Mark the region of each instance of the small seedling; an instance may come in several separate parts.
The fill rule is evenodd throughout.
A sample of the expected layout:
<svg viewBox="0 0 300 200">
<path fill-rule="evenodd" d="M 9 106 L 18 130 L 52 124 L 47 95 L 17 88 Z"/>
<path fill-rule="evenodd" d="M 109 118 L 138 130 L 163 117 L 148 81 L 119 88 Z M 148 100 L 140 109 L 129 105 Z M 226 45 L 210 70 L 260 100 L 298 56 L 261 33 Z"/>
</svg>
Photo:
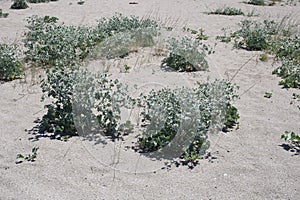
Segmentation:
<svg viewBox="0 0 300 200">
<path fill-rule="evenodd" d="M 37 152 L 39 148 L 40 147 L 33 147 L 32 150 L 32 154 L 22 155 L 24 154 L 18 154 L 17 157 L 18 161 L 16 163 L 18 164 L 24 162 L 22 161 L 27 161 L 34 162 L 37 156 Z"/>
<path fill-rule="evenodd" d="M 266 62 L 268 59 L 268 55 L 265 53 L 264 53 L 259 56 L 259 60 L 264 61 L 262 62 Z"/>
<path fill-rule="evenodd" d="M 197 34 L 198 32 L 197 31 L 192 29 L 191 32 L 191 34 Z"/>
<path fill-rule="evenodd" d="M 126 65 L 124 66 L 125 72 L 127 72 L 132 68 L 130 66 Z"/>
<path fill-rule="evenodd" d="M 208 38 L 208 36 L 204 34 L 205 30 L 201 28 L 200 30 L 199 28 L 199 32 L 201 32 L 197 35 L 196 39 L 201 40 L 207 40 Z"/>
<path fill-rule="evenodd" d="M 271 98 L 272 97 L 272 93 L 268 92 L 265 92 L 264 97 L 267 98 Z"/>
</svg>

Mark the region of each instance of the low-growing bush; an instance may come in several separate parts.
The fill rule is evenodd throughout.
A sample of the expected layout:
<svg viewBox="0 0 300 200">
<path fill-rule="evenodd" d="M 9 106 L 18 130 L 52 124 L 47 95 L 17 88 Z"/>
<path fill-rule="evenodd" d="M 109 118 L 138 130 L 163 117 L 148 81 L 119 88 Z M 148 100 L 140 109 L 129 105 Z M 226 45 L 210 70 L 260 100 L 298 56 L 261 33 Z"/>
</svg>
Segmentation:
<svg viewBox="0 0 300 200">
<path fill-rule="evenodd" d="M 284 86 L 285 87 L 300 88 L 300 40 L 298 36 L 293 36 L 295 37 L 280 37 L 273 41 L 271 46 L 270 51 L 275 54 L 275 57 L 279 59 L 282 63 L 281 66 L 280 66 L 273 71 L 273 74 L 275 74 L 282 78 L 282 79 L 279 84 Z"/>
<path fill-rule="evenodd" d="M 263 6 L 267 5 L 265 1 L 266 0 L 251 0 L 247 2 L 249 4 Z"/>
<path fill-rule="evenodd" d="M 0 80 L 12 80 L 19 77 L 23 74 L 23 70 L 24 66 L 19 56 L 18 50 L 18 46 L 13 44 L 0 44 Z"/>
<path fill-rule="evenodd" d="M 32 3 L 47 3 L 51 1 L 59 1 L 57 0 L 27 0 L 27 2 Z"/>
<path fill-rule="evenodd" d="M 277 35 L 277 23 L 274 21 L 264 20 L 264 22 L 263 23 L 259 23 L 255 21 L 246 20 L 242 20 L 240 24 L 241 29 L 237 31 L 234 33 L 235 37 L 238 37 L 236 41 L 236 46 L 240 48 L 244 48 L 251 51 L 256 50 L 264 50 L 268 48 L 269 42 L 276 33 Z"/>
<path fill-rule="evenodd" d="M 151 91 L 148 95 L 144 96 L 140 99 L 139 105 L 142 109 L 141 113 L 144 130 L 138 141 L 139 147 L 145 152 L 151 152 L 161 150 L 166 147 L 173 150 L 178 149 L 185 161 L 193 161 L 203 155 L 210 144 L 207 139 L 207 135 L 210 130 L 212 131 L 232 128 L 237 122 L 238 117 L 237 110 L 229 102 L 237 96 L 234 93 L 234 87 L 228 83 L 223 81 L 216 81 L 212 83 L 200 84 L 195 88 L 191 89 L 187 88 L 167 89 L 167 88 L 156 91 Z"/>
<path fill-rule="evenodd" d="M 110 18 L 102 18 L 98 23 L 97 28 L 97 32 L 101 33 L 105 33 L 106 35 L 110 36 L 117 33 L 123 32 L 134 31 L 140 29 L 144 30 L 148 29 L 150 31 L 155 33 L 152 34 L 156 34 L 158 30 L 158 23 L 154 20 L 148 19 L 150 18 L 142 19 L 137 18 L 139 17 L 133 16 L 129 16 L 131 17 L 124 16 L 121 14 L 117 14 Z"/>
<path fill-rule="evenodd" d="M 226 8 L 221 8 L 217 9 L 214 11 L 209 12 L 208 14 L 223 15 L 244 15 L 244 12 L 240 9 L 235 8 L 231 7 L 224 7 Z"/>
<path fill-rule="evenodd" d="M 283 79 L 279 82 L 279 84 L 285 86 L 283 87 L 300 88 L 300 62 L 296 63 L 292 60 L 282 60 L 282 65 L 275 69 L 272 73 L 277 75 Z"/>
<path fill-rule="evenodd" d="M 39 131 L 53 133 L 58 136 L 69 136 L 76 135 L 80 132 L 87 132 L 98 128 L 97 131 L 101 131 L 110 136 L 116 136 L 117 132 L 122 130 L 123 125 L 120 120 L 121 108 L 131 106 L 135 103 L 128 95 L 127 87 L 123 85 L 117 80 L 110 80 L 106 74 L 94 75 L 84 70 L 72 67 L 59 67 L 57 66 L 47 70 L 47 79 L 43 80 L 41 86 L 44 94 L 41 100 L 52 99 L 51 103 L 46 105 L 47 113 L 43 116 Z"/>
<path fill-rule="evenodd" d="M 13 3 L 10 8 L 13 9 L 25 9 L 29 7 L 25 0 L 13 0 Z"/>
<path fill-rule="evenodd" d="M 188 37 L 184 37 L 179 40 L 174 38 L 170 38 L 167 42 L 167 47 L 170 52 L 169 56 L 162 61 L 162 65 L 165 65 L 179 72 L 188 71 L 188 72 L 193 71 L 207 70 L 208 68 L 208 64 L 205 58 L 206 55 L 212 53 L 208 46 L 200 42 L 201 41 L 194 40 Z M 198 49 L 199 47 L 201 48 L 201 52 L 200 53 Z"/>
<path fill-rule="evenodd" d="M 61 25 L 57 25 L 58 18 L 49 16 L 41 17 L 34 16 L 27 19 L 28 23 L 27 27 L 29 31 L 25 33 L 25 37 L 24 42 L 27 49 L 25 53 L 27 61 L 31 62 L 31 64 L 45 66 L 64 65 L 68 66 L 80 61 L 87 56 L 93 46 L 102 41 L 103 37 L 102 35 L 95 32 L 94 29 L 87 27 L 81 27 Z"/>
<path fill-rule="evenodd" d="M 119 57 L 122 58 L 126 56 L 131 52 L 135 52 L 140 47 L 146 47 L 153 46 L 154 44 L 154 37 L 153 32 L 152 32 L 147 29 L 143 30 L 144 29 L 137 29 L 133 31 L 128 31 L 116 33 L 104 39 L 100 44 L 95 47 L 91 54 L 92 57 L 97 58 L 104 58 L 111 59 Z"/>
</svg>

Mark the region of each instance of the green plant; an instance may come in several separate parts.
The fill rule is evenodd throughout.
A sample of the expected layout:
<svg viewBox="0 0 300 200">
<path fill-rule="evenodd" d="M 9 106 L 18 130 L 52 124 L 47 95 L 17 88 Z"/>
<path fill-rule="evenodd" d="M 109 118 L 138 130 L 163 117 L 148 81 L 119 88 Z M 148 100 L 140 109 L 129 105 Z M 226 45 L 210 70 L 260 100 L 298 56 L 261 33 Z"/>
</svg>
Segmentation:
<svg viewBox="0 0 300 200">
<path fill-rule="evenodd" d="M 277 23 L 274 21 L 270 21 L 266 20 L 265 19 L 263 23 L 259 23 L 255 21 L 246 20 L 242 20 L 240 24 L 241 29 L 235 32 L 234 34 L 237 39 L 235 42 L 235 46 L 239 48 L 244 48 L 251 51 L 256 50 L 264 50 L 268 48 L 269 46 L 269 41 L 273 38 L 271 37 L 277 34 Z"/>
<path fill-rule="evenodd" d="M 263 6 L 267 5 L 265 2 L 265 0 L 251 0 L 247 2 L 249 4 Z"/>
<path fill-rule="evenodd" d="M 20 161 L 15 162 L 18 164 L 23 162 L 23 160 L 20 160 L 21 159 L 24 159 L 24 161 L 26 161 L 34 162 L 37 156 L 37 152 L 39 148 L 40 147 L 33 147 L 32 150 L 32 154 L 25 154 L 27 155 L 19 154 L 17 155 L 17 159 L 19 159 L 19 160 Z"/>
<path fill-rule="evenodd" d="M 207 40 L 208 38 L 208 36 L 204 34 L 205 30 L 203 29 L 199 29 L 199 33 L 200 32 L 196 37 L 196 39 L 201 40 Z"/>
<path fill-rule="evenodd" d="M 26 2 L 25 0 L 12 0 L 13 2 L 13 3 L 10 8 L 13 9 L 25 9 L 29 7 Z"/>
<path fill-rule="evenodd" d="M 230 101 L 237 97 L 234 93 L 234 87 L 223 81 L 216 81 L 212 83 L 200 84 L 195 88 L 191 89 L 187 88 L 181 88 L 171 89 L 165 88 L 158 91 L 153 90 L 147 95 L 142 97 L 139 101 L 139 105 L 142 109 L 141 113 L 144 130 L 138 141 L 139 147 L 146 152 L 151 152 L 159 150 L 165 147 L 170 149 L 179 148 L 185 161 L 192 162 L 204 153 L 208 147 L 207 134 L 210 130 L 230 128 L 237 123 L 238 116 L 236 108 L 230 105 Z M 181 145 L 188 141 L 188 146 Z"/>
<path fill-rule="evenodd" d="M 287 131 L 285 131 L 285 133 L 281 135 L 281 138 L 285 140 L 286 141 L 290 141 L 299 142 L 300 140 L 300 136 L 297 134 L 293 132 Z"/>
<path fill-rule="evenodd" d="M 289 131 L 285 131 L 285 133 L 281 135 L 281 139 L 285 139 L 284 140 L 289 142 L 289 149 L 295 152 L 299 155 L 300 153 L 300 135 L 295 133 L 296 132 Z"/>
<path fill-rule="evenodd" d="M 82 0 L 81 0 L 77 2 L 77 4 L 82 5 L 86 2 Z"/>
<path fill-rule="evenodd" d="M 120 121 L 121 117 L 121 108 L 126 108 L 134 104 L 134 100 L 129 97 L 128 94 L 127 87 L 119 82 L 118 80 L 110 80 L 106 74 L 96 75 L 89 73 L 85 70 L 79 70 L 78 68 L 70 67 L 59 67 L 57 66 L 47 70 L 47 79 L 43 80 L 41 85 L 43 93 L 42 101 L 48 98 L 52 99 L 51 103 L 46 105 L 47 112 L 43 117 L 40 126 L 40 132 L 50 132 L 57 136 L 67 136 L 77 135 L 79 131 L 89 131 L 96 128 L 102 131 L 106 134 L 112 136 L 128 126 L 123 125 Z M 96 109 L 96 113 L 92 112 Z"/>
<path fill-rule="evenodd" d="M 20 59 L 20 58 L 18 50 L 18 46 L 14 44 L 9 45 L 7 44 L 0 44 L 0 80 L 11 80 L 15 79 L 19 77 L 23 74 L 23 70 L 24 66 Z"/>
<path fill-rule="evenodd" d="M 243 11 L 240 9 L 235 8 L 231 7 L 224 7 L 226 8 L 221 8 L 217 9 L 214 11 L 209 12 L 208 14 L 223 15 L 244 15 Z"/>
<path fill-rule="evenodd" d="M 174 38 L 170 38 L 167 42 L 168 42 L 167 46 L 170 52 L 169 56 L 162 61 L 162 65 L 165 65 L 174 69 L 181 72 L 186 71 L 194 71 L 207 70 L 208 66 L 208 64 L 205 58 L 206 54 L 210 54 L 213 52 L 212 51 L 208 49 L 208 46 L 200 42 L 187 37 L 184 37 L 180 39 L 182 40 L 178 40 Z M 197 51 L 200 46 L 201 48 L 201 52 Z"/>
<path fill-rule="evenodd" d="M 97 32 L 104 33 L 109 36 L 122 32 L 127 32 L 134 31 L 139 29 L 143 30 L 147 30 L 154 33 L 153 34 L 153 35 L 157 34 L 158 28 L 158 24 L 155 20 L 147 19 L 149 18 L 143 19 L 139 19 L 138 17 L 134 16 L 129 16 L 131 17 L 124 16 L 121 14 L 117 14 L 112 17 L 107 19 L 108 18 L 102 18 L 98 23 L 97 28 Z"/>
<path fill-rule="evenodd" d="M 264 62 L 266 62 L 268 59 L 268 54 L 264 53 L 263 53 L 261 55 L 260 53 L 259 60 L 260 60 Z"/>
<path fill-rule="evenodd" d="M 2 9 L 0 9 L 0 18 L 7 18 L 9 14 L 10 13 L 4 13 L 3 14 Z"/>
<path fill-rule="evenodd" d="M 264 97 L 267 98 L 271 98 L 272 97 L 272 93 L 268 92 L 265 92 Z"/>
<path fill-rule="evenodd" d="M 50 69 L 47 69 L 47 78 L 42 80 L 41 86 L 43 94 L 41 101 L 43 101 L 47 98 L 51 98 L 52 102 L 44 106 L 47 108 L 47 113 L 43 116 L 42 121 L 39 128 L 41 133 L 48 132 L 53 133 L 56 135 L 64 136 L 65 135 L 75 135 L 77 134 L 73 116 L 72 108 L 72 104 L 73 86 L 76 80 L 76 68 L 72 67 L 62 67 L 56 66 Z"/>
<path fill-rule="evenodd" d="M 24 42 L 27 49 L 25 52 L 26 58 L 27 61 L 34 65 L 40 66 L 69 65 L 73 65 L 77 62 L 79 62 L 88 55 L 91 49 L 98 43 L 103 40 L 103 35 L 97 33 L 94 29 L 87 27 L 77 27 L 73 26 L 57 25 L 58 18 L 49 16 L 41 17 L 34 16 L 27 19 L 28 23 L 27 27 L 29 31 L 25 33 L 25 37 Z"/>
<path fill-rule="evenodd" d="M 277 68 L 273 71 L 273 73 L 282 78 L 282 79 L 279 84 L 284 86 L 285 87 L 300 88 L 300 38 L 297 36 L 291 36 L 289 37 L 285 36 L 281 36 L 276 38 L 272 41 L 272 42 L 269 49 L 274 55 L 275 53 L 275 58 L 280 60 L 282 64 Z"/>
<path fill-rule="evenodd" d="M 237 108 L 232 105 L 229 102 L 226 107 L 225 118 L 224 127 L 223 125 L 222 131 L 224 132 L 228 132 L 230 128 L 231 129 L 237 125 L 238 125 L 238 122 L 239 116 Z"/>
<path fill-rule="evenodd" d="M 296 63 L 294 61 L 290 60 L 283 60 L 282 63 L 282 65 L 275 69 L 272 73 L 278 75 L 276 76 L 280 76 L 282 79 L 279 83 L 279 84 L 289 88 L 289 87 L 294 88 L 300 88 L 300 62 Z"/>
</svg>

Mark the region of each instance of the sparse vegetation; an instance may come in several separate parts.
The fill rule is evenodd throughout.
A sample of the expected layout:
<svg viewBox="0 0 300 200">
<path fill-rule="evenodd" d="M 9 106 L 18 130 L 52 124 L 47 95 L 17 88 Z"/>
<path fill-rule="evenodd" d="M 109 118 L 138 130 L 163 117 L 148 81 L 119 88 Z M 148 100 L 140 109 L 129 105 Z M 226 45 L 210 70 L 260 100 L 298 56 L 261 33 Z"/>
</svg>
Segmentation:
<svg viewBox="0 0 300 200">
<path fill-rule="evenodd" d="M 185 161 L 192 162 L 204 154 L 209 145 L 207 139 L 207 135 L 210 129 L 217 129 L 226 131 L 237 123 L 238 116 L 237 111 L 229 102 L 235 98 L 234 89 L 230 84 L 223 81 L 214 81 L 216 82 L 205 84 L 198 84 L 197 88 L 191 89 L 185 88 L 169 89 L 165 88 L 158 91 L 152 91 L 141 99 L 140 105 L 143 109 L 142 113 L 142 121 L 145 126 L 143 133 L 139 139 L 139 147 L 144 151 L 149 152 L 156 151 L 165 147 L 180 150 Z M 184 147 L 183 143 L 188 142 L 189 145 L 182 149 Z M 176 136 L 176 141 L 172 143 Z"/>
<path fill-rule="evenodd" d="M 34 162 L 37 156 L 37 152 L 39 148 L 40 147 L 34 147 L 32 148 L 32 152 L 33 153 L 24 155 L 22 154 L 18 154 L 17 156 L 17 160 L 16 164 L 22 163 L 23 161 L 27 161 Z"/>
<path fill-rule="evenodd" d="M 4 13 L 3 14 L 2 9 L 0 9 L 0 18 L 7 18 L 9 14 L 10 13 Z"/>
<path fill-rule="evenodd" d="M 272 93 L 268 92 L 265 92 L 264 97 L 267 98 L 271 98 L 272 97 Z"/>
<path fill-rule="evenodd" d="M 215 11 L 208 12 L 208 14 L 223 15 L 244 15 L 244 12 L 240 9 L 235 8 L 231 7 L 223 7 L 225 8 L 220 8 L 215 10 Z"/>
<path fill-rule="evenodd" d="M 6 80 L 6 81 L 15 79 L 20 77 L 23 73 L 24 64 L 22 63 L 18 50 L 18 46 L 14 44 L 0 44 L 0 80 Z"/>
<path fill-rule="evenodd" d="M 168 46 L 167 46 L 170 52 L 169 56 L 162 61 L 162 65 L 164 65 L 174 69 L 175 70 L 181 72 L 185 71 L 189 72 L 194 71 L 207 70 L 208 68 L 208 64 L 205 58 L 206 54 L 211 54 L 213 51 L 209 49 L 210 48 L 206 45 L 196 40 L 186 37 L 184 37 L 180 40 L 174 38 L 170 38 L 167 42 L 168 42 Z M 199 46 L 201 48 L 201 52 L 198 51 Z"/>
<path fill-rule="evenodd" d="M 25 9 L 29 7 L 25 0 L 13 0 L 13 3 L 10 8 L 13 9 Z"/>
<path fill-rule="evenodd" d="M 235 42 L 235 46 L 239 48 L 244 48 L 251 51 L 256 50 L 254 51 L 261 50 L 266 50 L 269 46 L 269 41 L 273 38 L 271 37 L 277 34 L 277 23 L 274 21 L 264 20 L 264 22 L 263 23 L 259 23 L 255 21 L 246 20 L 242 20 L 240 24 L 241 29 L 237 31 L 234 33 L 234 37 L 238 37 L 237 38 Z"/>
</svg>

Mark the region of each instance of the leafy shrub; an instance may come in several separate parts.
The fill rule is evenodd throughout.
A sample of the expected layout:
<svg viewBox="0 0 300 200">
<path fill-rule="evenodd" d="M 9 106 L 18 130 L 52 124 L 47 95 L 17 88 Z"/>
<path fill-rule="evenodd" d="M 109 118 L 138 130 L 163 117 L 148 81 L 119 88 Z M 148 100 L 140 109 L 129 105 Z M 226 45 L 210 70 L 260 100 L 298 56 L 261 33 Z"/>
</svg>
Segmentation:
<svg viewBox="0 0 300 200">
<path fill-rule="evenodd" d="M 11 9 L 25 9 L 29 7 L 26 2 L 25 0 L 13 0 L 13 4 L 11 5 Z"/>
<path fill-rule="evenodd" d="M 300 37 L 298 36 L 287 37 L 285 36 L 281 36 L 271 41 L 272 43 L 270 47 L 270 51 L 275 54 L 276 58 L 280 59 L 281 60 L 287 59 L 289 60 L 293 60 L 295 63 L 300 62 Z"/>
<path fill-rule="evenodd" d="M 156 21 L 149 19 L 139 19 L 138 17 L 134 16 L 127 17 L 122 15 L 123 14 L 117 14 L 112 17 L 107 19 L 108 18 L 102 18 L 98 23 L 97 28 L 97 32 L 101 33 L 105 33 L 106 35 L 110 36 L 117 33 L 123 32 L 134 31 L 140 29 L 145 30 L 147 29 L 154 33 L 156 32 L 158 27 L 158 23 Z"/>
<path fill-rule="evenodd" d="M 41 17 L 34 16 L 27 19 L 28 23 L 27 27 L 29 31 L 25 33 L 25 37 L 24 41 L 27 51 L 25 52 L 27 60 L 36 65 L 49 66 L 58 65 L 71 65 L 85 58 L 95 44 L 99 42 L 103 39 L 102 35 L 96 33 L 92 28 L 86 27 L 78 27 L 72 26 L 56 25 L 58 18 L 49 16 Z"/>
<path fill-rule="evenodd" d="M 281 77 L 282 79 L 279 83 L 279 84 L 285 86 L 283 87 L 300 88 L 300 62 L 296 63 L 292 60 L 282 60 L 282 65 L 274 70 L 272 73 L 277 75 Z"/>
<path fill-rule="evenodd" d="M 120 14 L 116 14 L 116 15 L 108 19 L 104 18 L 99 21 L 95 31 L 100 34 L 104 35 L 105 39 L 103 42 L 96 46 L 92 56 L 97 57 L 104 57 L 110 59 L 118 57 L 124 57 L 132 51 L 136 51 L 137 47 L 148 47 L 154 45 L 154 38 L 159 32 L 159 28 L 157 22 L 153 20 L 149 19 L 140 19 L 134 16 L 126 17 Z"/>
<path fill-rule="evenodd" d="M 52 100 L 51 104 L 44 105 L 47 109 L 47 113 L 43 116 L 42 121 L 40 125 L 40 131 L 43 132 L 47 131 L 48 132 L 63 136 L 64 135 L 76 135 L 76 128 L 74 122 L 73 114 L 72 109 L 72 104 L 73 86 L 76 80 L 76 68 L 70 67 L 66 68 L 56 66 L 51 69 L 47 69 L 47 79 L 42 80 L 41 86 L 43 94 L 42 101 L 43 101 L 47 98 L 51 98 Z"/>
<path fill-rule="evenodd" d="M 41 86 L 44 94 L 42 100 L 48 98 L 52 99 L 51 104 L 46 105 L 47 112 L 43 117 L 40 127 L 40 132 L 50 132 L 60 136 L 69 135 L 67 136 L 77 135 L 78 131 L 89 131 L 96 128 L 104 132 L 108 135 L 113 136 L 119 131 L 121 131 L 124 126 L 120 121 L 121 108 L 131 106 L 135 102 L 126 94 L 128 93 L 127 88 L 116 80 L 109 80 L 107 75 L 94 75 L 78 68 L 70 67 L 56 67 L 47 70 L 47 79 L 43 81 Z M 94 110 L 98 111 L 95 113 L 92 111 Z"/>
<path fill-rule="evenodd" d="M 244 48 L 251 51 L 256 50 L 264 50 L 268 48 L 268 43 L 270 39 L 271 41 L 271 36 L 275 35 L 277 32 L 277 22 L 273 21 L 264 20 L 263 24 L 255 21 L 246 20 L 242 20 L 240 25 L 241 29 L 235 32 L 234 35 L 242 39 L 241 41 L 236 41 L 236 46 L 240 48 Z"/>
<path fill-rule="evenodd" d="M 18 50 L 16 45 L 0 44 L 0 80 L 12 80 L 19 77 L 19 76 L 23 74 L 23 68 L 24 66 L 20 59 L 18 55 Z"/>
<path fill-rule="evenodd" d="M 265 6 L 266 5 L 265 0 L 251 0 L 246 3 L 254 5 Z"/>
<path fill-rule="evenodd" d="M 168 46 L 167 46 L 170 52 L 169 56 L 162 61 L 162 65 L 165 65 L 174 69 L 181 72 L 186 71 L 194 71 L 207 70 L 208 68 L 208 64 L 205 58 L 206 54 L 210 54 L 213 52 L 212 51 L 208 49 L 208 46 L 200 42 L 187 37 L 183 37 L 180 41 L 174 38 L 170 38 L 167 42 L 168 42 Z M 201 48 L 201 52 L 197 51 L 200 46 Z"/>
<path fill-rule="evenodd" d="M 208 14 L 223 15 L 244 15 L 243 11 L 240 9 L 235 8 L 231 7 L 224 7 L 226 8 L 221 8 L 217 9 L 214 11 L 209 12 Z"/>
<path fill-rule="evenodd" d="M 3 14 L 2 9 L 0 9 L 0 18 L 7 18 L 9 14 L 10 13 L 4 13 Z"/>
<path fill-rule="evenodd" d="M 185 148 L 180 149 L 184 159 L 187 161 L 193 161 L 203 154 L 208 147 L 207 134 L 209 130 L 231 128 L 236 122 L 238 115 L 235 108 L 230 105 L 230 101 L 236 97 L 234 93 L 234 87 L 223 81 L 216 81 L 212 83 L 200 84 L 194 89 L 183 88 L 171 89 L 164 88 L 158 91 L 151 91 L 147 96 L 143 96 L 140 100 L 139 105 L 142 109 L 141 115 L 145 128 L 138 142 L 141 149 L 146 152 L 152 152 L 163 148 L 169 145 L 176 145 L 171 148 Z M 187 148 L 181 145 L 179 145 L 189 141 Z M 177 138 L 175 144 L 173 141 L 175 137 Z"/>
<path fill-rule="evenodd" d="M 284 86 L 285 87 L 300 88 L 300 38 L 297 36 L 293 36 L 289 37 L 285 36 L 280 36 L 282 37 L 278 37 L 272 41 L 271 45 L 269 50 L 274 54 L 277 59 L 281 60 L 282 64 L 282 65 L 277 68 L 273 71 L 273 74 L 275 74 L 279 76 L 283 79 L 279 84 Z"/>
<path fill-rule="evenodd" d="M 131 52 L 137 51 L 138 46 L 139 47 L 146 47 L 153 46 L 154 42 L 153 33 L 146 30 L 141 29 L 137 29 L 134 31 L 127 31 L 114 34 L 108 37 L 102 42 L 98 45 L 96 46 L 92 52 L 92 57 L 103 57 L 108 59 L 112 59 L 118 57 L 122 58 L 126 56 Z"/>
<path fill-rule="evenodd" d="M 59 1 L 57 0 L 27 0 L 27 2 L 32 3 L 46 3 L 52 1 Z"/>
</svg>

